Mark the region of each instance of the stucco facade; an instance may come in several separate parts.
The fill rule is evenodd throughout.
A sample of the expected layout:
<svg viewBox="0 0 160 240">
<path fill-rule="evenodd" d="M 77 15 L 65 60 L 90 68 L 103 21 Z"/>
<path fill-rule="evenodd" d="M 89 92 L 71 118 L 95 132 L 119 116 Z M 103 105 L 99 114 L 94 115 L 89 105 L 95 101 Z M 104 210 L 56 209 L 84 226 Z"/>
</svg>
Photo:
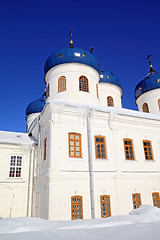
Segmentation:
<svg viewBox="0 0 160 240">
<path fill-rule="evenodd" d="M 136 96 L 139 112 L 122 108 L 121 100 L 123 93 L 119 80 L 111 73 L 99 70 L 99 66 L 93 54 L 83 49 L 74 48 L 71 43 L 71 48 L 66 48 L 55 51 L 47 60 L 45 66 L 45 81 L 47 90 L 42 97 L 29 104 L 26 111 L 27 133 L 18 133 L 0 132 L 0 195 L 0 217 L 11 217 L 30 216 L 53 220 L 85 219 L 107 217 L 118 214 L 125 214 L 142 204 L 148 204 L 160 207 L 160 118 L 158 105 L 154 104 L 159 100 L 160 92 L 156 78 L 153 90 L 137 85 Z M 143 113 L 142 106 L 146 101 L 149 105 L 150 113 Z"/>
</svg>

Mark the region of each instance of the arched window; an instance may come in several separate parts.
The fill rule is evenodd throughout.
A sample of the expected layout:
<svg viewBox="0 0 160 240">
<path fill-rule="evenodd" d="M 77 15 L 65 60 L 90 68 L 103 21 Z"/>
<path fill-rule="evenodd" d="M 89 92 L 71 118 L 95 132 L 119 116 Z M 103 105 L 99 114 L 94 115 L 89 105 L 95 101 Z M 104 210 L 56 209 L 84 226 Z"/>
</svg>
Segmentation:
<svg viewBox="0 0 160 240">
<path fill-rule="evenodd" d="M 142 107 L 143 112 L 145 112 L 149 113 L 149 108 L 147 103 L 144 103 Z"/>
<path fill-rule="evenodd" d="M 69 140 L 69 157 L 81 158 L 81 134 L 75 133 L 70 133 L 68 134 Z"/>
<path fill-rule="evenodd" d="M 71 199 L 71 216 L 72 220 L 81 219 L 83 219 L 83 207 L 82 196 L 72 196 Z"/>
<path fill-rule="evenodd" d="M 111 216 L 111 212 L 110 199 L 110 195 L 101 195 L 100 197 L 101 211 L 101 217 L 104 218 L 109 217 Z"/>
<path fill-rule="evenodd" d="M 58 79 L 58 92 L 61 92 L 66 91 L 66 77 L 62 76 Z"/>
<path fill-rule="evenodd" d="M 108 107 L 114 107 L 114 102 L 112 97 L 110 96 L 108 96 L 107 99 L 107 103 Z"/>
<path fill-rule="evenodd" d="M 160 112 L 160 99 L 158 99 L 158 104 L 159 110 Z"/>
<path fill-rule="evenodd" d="M 79 90 L 82 91 L 89 92 L 88 79 L 84 76 L 80 76 L 79 79 Z"/>
</svg>

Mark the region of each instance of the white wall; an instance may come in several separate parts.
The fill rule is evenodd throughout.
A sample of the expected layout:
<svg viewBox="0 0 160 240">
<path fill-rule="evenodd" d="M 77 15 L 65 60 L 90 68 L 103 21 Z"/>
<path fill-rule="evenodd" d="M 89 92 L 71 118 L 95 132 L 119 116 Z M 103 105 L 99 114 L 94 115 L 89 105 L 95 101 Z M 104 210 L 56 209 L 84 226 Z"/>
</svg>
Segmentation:
<svg viewBox="0 0 160 240">
<path fill-rule="evenodd" d="M 153 205 L 152 200 L 152 192 L 156 191 L 160 192 L 160 161 L 159 157 L 160 151 L 160 120 L 146 119 L 142 117 L 140 113 L 136 112 L 138 117 L 128 116 L 124 114 L 117 114 L 112 120 L 110 114 L 110 109 L 106 107 L 106 113 L 103 107 L 103 111 L 97 110 L 92 110 L 91 115 L 91 127 L 92 155 L 94 182 L 95 210 L 96 218 L 101 217 L 100 204 L 100 195 L 110 195 L 111 203 L 111 214 L 125 214 L 133 209 L 132 198 L 132 193 L 141 193 L 141 199 L 143 204 L 149 204 Z M 46 135 L 48 140 L 47 159 L 43 162 L 43 143 L 41 143 L 42 154 L 41 161 L 40 170 L 39 217 L 46 218 L 57 220 L 71 220 L 71 196 L 80 194 L 83 198 L 83 214 L 84 218 L 91 218 L 90 193 L 88 160 L 87 137 L 87 110 L 84 108 L 68 106 L 50 101 L 44 112 L 39 123 L 43 126 L 41 130 L 42 140 Z M 68 148 L 68 132 L 73 132 L 80 133 L 82 138 L 82 158 L 73 158 L 69 157 Z M 106 137 L 107 159 L 96 159 L 95 152 L 94 135 L 101 135 Z M 133 143 L 135 155 L 135 160 L 125 160 L 124 148 L 123 143 L 123 138 L 129 138 L 133 139 Z M 144 155 L 142 140 L 151 140 L 153 149 L 154 160 L 146 161 Z M 110 124 L 111 118 L 113 123 Z"/>
<path fill-rule="evenodd" d="M 32 189 L 32 171 L 30 176 L 31 178 L 30 184 L 29 202 L 30 200 L 29 206 L 28 203 L 28 192 L 29 174 L 30 160 L 31 162 L 31 171 L 33 168 L 34 149 L 33 145 L 9 144 L 5 143 L 1 143 L 0 146 L 0 167 L 1 165 L 0 172 L 0 216 L 3 217 L 18 217 L 27 216 L 27 205 L 28 205 L 28 216 L 31 216 L 32 193 L 31 191 Z M 10 164 L 10 160 L 11 156 L 16 156 L 14 155 L 22 156 L 22 173 L 20 178 L 15 177 L 13 178 L 9 177 Z"/>
<path fill-rule="evenodd" d="M 107 97 L 110 96 L 113 98 L 114 103 L 114 107 L 120 107 L 121 109 L 122 105 L 122 101 L 121 100 L 123 93 L 121 88 L 115 85 L 110 83 L 106 83 L 100 82 L 98 85 L 99 97 L 100 105 L 103 106 L 108 106 L 107 103 Z"/>
<path fill-rule="evenodd" d="M 160 115 L 160 112 L 158 104 L 158 99 L 160 99 L 160 89 L 156 89 L 149 91 L 141 95 L 136 101 L 136 103 L 138 106 L 139 111 L 143 111 L 142 107 L 144 103 L 147 103 L 149 108 L 149 113 L 153 114 Z"/>
<path fill-rule="evenodd" d="M 97 85 L 100 77 L 100 76 L 98 72 L 93 68 L 89 66 L 83 64 L 77 63 L 65 63 L 54 67 L 47 72 L 46 77 L 46 83 L 51 85 L 50 86 L 49 100 L 56 99 L 60 99 L 65 101 L 65 100 L 70 102 L 77 103 L 91 104 L 98 105 L 99 103 L 97 96 L 96 83 Z M 88 78 L 89 86 L 89 92 L 79 91 L 79 77 L 83 75 L 87 77 Z M 58 92 L 58 80 L 60 76 L 65 76 L 66 78 L 66 91 L 60 92 Z"/>
</svg>

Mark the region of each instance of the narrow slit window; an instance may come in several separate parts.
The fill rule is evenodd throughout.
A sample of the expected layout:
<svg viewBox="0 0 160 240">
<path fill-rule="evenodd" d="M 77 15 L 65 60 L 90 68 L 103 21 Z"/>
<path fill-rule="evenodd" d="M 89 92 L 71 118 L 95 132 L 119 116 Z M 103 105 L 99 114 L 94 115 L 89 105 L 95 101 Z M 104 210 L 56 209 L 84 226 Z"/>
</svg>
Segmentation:
<svg viewBox="0 0 160 240">
<path fill-rule="evenodd" d="M 47 87 L 47 99 L 50 95 L 50 84 L 48 84 Z"/>
<path fill-rule="evenodd" d="M 108 96 L 107 99 L 107 103 L 108 107 L 114 107 L 114 102 L 112 97 L 110 96 Z"/>
<path fill-rule="evenodd" d="M 101 216 L 102 218 L 106 218 L 111 216 L 111 212 L 110 199 L 110 195 L 101 195 L 100 197 L 101 211 Z"/>
<path fill-rule="evenodd" d="M 46 160 L 46 156 L 47 144 L 47 138 L 45 138 L 44 141 L 44 160 Z"/>
<path fill-rule="evenodd" d="M 153 156 L 152 147 L 151 141 L 145 140 L 143 140 L 144 153 L 145 155 L 145 160 L 153 160 Z"/>
<path fill-rule="evenodd" d="M 99 98 L 98 85 L 97 83 L 96 86 L 97 98 Z"/>
<path fill-rule="evenodd" d="M 140 193 L 135 193 L 133 194 L 132 194 L 133 208 L 134 209 L 136 209 L 140 207 L 141 203 L 141 197 Z"/>
<path fill-rule="evenodd" d="M 106 146 L 106 142 L 105 137 L 101 136 L 95 136 L 95 152 L 96 158 L 107 159 Z"/>
<path fill-rule="evenodd" d="M 159 110 L 160 112 L 160 99 L 158 99 L 158 104 Z"/>
<path fill-rule="evenodd" d="M 16 178 L 21 177 L 22 167 L 22 156 L 11 156 L 10 160 L 10 164 L 9 177 L 13 177 Z"/>
<path fill-rule="evenodd" d="M 79 90 L 82 91 L 89 92 L 88 79 L 84 76 L 80 76 L 79 79 Z"/>
<path fill-rule="evenodd" d="M 124 147 L 125 157 L 126 160 L 135 160 L 134 154 L 133 143 L 132 139 L 123 139 L 124 143 Z"/>
<path fill-rule="evenodd" d="M 143 112 L 149 113 L 149 108 L 147 103 L 144 103 L 142 107 Z"/>
<path fill-rule="evenodd" d="M 58 79 L 58 92 L 61 92 L 66 91 L 66 77 L 62 76 Z"/>
<path fill-rule="evenodd" d="M 81 134 L 75 133 L 69 133 L 69 157 L 81 158 Z"/>
<path fill-rule="evenodd" d="M 72 196 L 71 199 L 71 219 L 74 220 L 79 219 L 83 219 L 83 207 L 82 196 Z"/>
<path fill-rule="evenodd" d="M 160 208 L 160 200 L 159 193 L 158 192 L 154 192 L 152 193 L 153 205 L 155 206 L 159 208 Z"/>
</svg>

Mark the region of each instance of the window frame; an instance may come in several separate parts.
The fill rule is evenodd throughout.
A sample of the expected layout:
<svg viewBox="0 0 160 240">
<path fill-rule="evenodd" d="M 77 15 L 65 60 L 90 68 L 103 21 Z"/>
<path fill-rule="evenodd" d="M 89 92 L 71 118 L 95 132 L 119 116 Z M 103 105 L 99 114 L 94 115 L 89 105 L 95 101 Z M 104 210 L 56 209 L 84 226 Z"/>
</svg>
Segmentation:
<svg viewBox="0 0 160 240">
<path fill-rule="evenodd" d="M 125 156 L 125 160 L 135 160 L 134 148 L 133 144 L 133 140 L 128 138 L 124 138 L 123 140 L 124 150 Z M 127 151 L 125 147 L 127 146 L 129 147 L 130 146 L 132 147 L 133 157 L 132 159 L 131 156 L 130 158 L 131 154 L 129 150 L 129 157 L 128 159 L 127 156 L 126 151 Z M 130 145 L 127 144 L 126 146 L 125 141 L 131 141 L 131 145 Z"/>
<path fill-rule="evenodd" d="M 110 195 L 101 195 L 100 198 L 101 212 L 101 218 L 104 218 L 111 217 L 111 206 Z M 106 204 L 104 205 L 108 204 L 109 202 L 109 216 L 107 216 L 108 211 L 106 210 L 107 208 L 105 205 L 104 209 L 105 207 L 105 213 L 106 217 L 103 216 L 103 210 L 102 212 L 103 209 L 102 204 Z M 102 197 L 106 198 L 107 196 L 109 199 L 109 201 L 104 201 L 106 200 L 102 201 Z"/>
<path fill-rule="evenodd" d="M 99 93 L 98 84 L 97 82 L 96 87 L 97 97 L 99 100 Z"/>
<path fill-rule="evenodd" d="M 50 84 L 48 82 L 47 88 L 47 92 L 46 97 L 48 98 L 50 95 Z"/>
<path fill-rule="evenodd" d="M 110 107 L 114 107 L 114 101 L 112 96 L 108 96 L 107 99 L 107 106 Z"/>
<path fill-rule="evenodd" d="M 47 137 L 45 137 L 44 140 L 44 156 L 43 160 L 45 161 L 46 160 L 47 150 Z"/>
<path fill-rule="evenodd" d="M 89 92 L 89 82 L 87 77 L 83 75 L 82 74 L 79 78 L 79 91 L 85 92 Z M 85 82 L 84 80 L 85 78 Z"/>
<path fill-rule="evenodd" d="M 68 148 L 69 152 L 69 157 L 76 158 L 82 158 L 82 150 L 81 143 L 82 145 L 81 138 L 81 134 L 73 132 L 69 132 L 71 133 L 68 133 L 68 144 L 69 150 Z M 74 135 L 74 139 L 72 139 L 71 140 L 70 135 Z M 77 141 L 76 141 L 75 136 L 79 136 L 79 141 L 77 138 Z M 74 147 L 74 150 L 73 151 L 70 150 L 70 147 Z M 78 147 L 81 149 L 78 151 L 76 151 L 76 147 Z M 78 156 L 76 156 L 76 152 L 78 152 L 81 154 Z M 80 142 L 79 143 L 79 146 L 76 146 L 76 142 Z M 72 140 L 74 143 L 72 146 L 70 143 Z M 71 155 L 71 152 L 73 152 L 74 151 L 74 155 Z"/>
<path fill-rule="evenodd" d="M 60 76 L 58 80 L 58 93 L 66 91 L 66 77 L 64 76 Z"/>
<path fill-rule="evenodd" d="M 142 204 L 141 198 L 141 194 L 139 193 L 133 193 L 132 195 L 133 209 L 135 209 L 139 208 Z M 136 198 L 135 200 L 133 196 L 134 196 L 135 194 Z M 139 199 L 137 199 L 137 196 L 139 196 Z M 140 201 L 140 204 L 138 204 L 138 201 Z M 136 204 L 133 203 L 136 202 Z M 135 208 L 135 206 L 136 206 L 136 207 Z"/>
<path fill-rule="evenodd" d="M 153 155 L 152 144 L 150 140 L 143 140 L 143 146 L 145 159 L 146 161 L 150 160 L 154 160 Z M 147 152 L 148 156 L 150 156 L 149 153 L 148 147 L 149 148 L 151 149 L 151 153 L 152 159 L 147 159 L 146 156 L 145 152 Z M 145 141 L 146 143 L 150 143 L 150 146 L 144 146 Z M 147 148 L 147 151 L 145 151 L 145 148 Z"/>
<path fill-rule="evenodd" d="M 82 219 L 83 219 L 83 197 L 79 195 L 74 195 L 76 196 L 71 196 L 71 220 L 75 220 Z M 78 214 L 73 214 L 73 210 L 78 210 L 77 206 L 80 205 L 81 205 L 81 214 L 81 218 L 79 218 L 78 219 Z M 76 198 L 76 202 L 74 204 L 72 200 L 74 198 L 75 198 Z M 82 199 L 81 200 L 81 204 L 77 201 L 78 198 Z M 74 219 L 73 216 L 74 215 L 76 215 L 77 217 Z M 73 206 L 76 206 L 76 208 L 73 208 Z"/>
<path fill-rule="evenodd" d="M 157 103 L 158 101 L 159 112 L 160 110 L 160 99 L 158 99 Z"/>
<path fill-rule="evenodd" d="M 160 197 L 159 192 L 152 192 L 152 198 L 153 202 L 153 206 L 160 208 Z M 155 197 L 153 196 L 154 194 L 157 195 L 158 193 L 158 198 L 157 196 Z M 157 201 L 158 199 L 159 203 Z M 154 202 L 155 200 L 155 204 Z"/>
<path fill-rule="evenodd" d="M 22 172 L 23 160 L 23 156 L 22 155 L 18 155 L 14 154 L 16 155 L 10 155 L 9 170 L 9 172 L 8 177 L 10 178 L 19 179 L 17 178 L 22 178 Z M 15 157 L 15 165 L 11 165 L 11 161 L 12 157 Z M 18 165 L 17 162 L 19 156 L 21 159 L 21 165 Z M 14 168 L 14 176 L 10 176 L 11 174 L 11 168 Z M 18 167 L 20 170 L 20 176 L 16 176 Z"/>
<path fill-rule="evenodd" d="M 144 103 L 142 106 L 142 108 L 143 112 L 149 113 L 149 107 L 147 103 Z M 144 110 L 145 110 L 146 111 L 144 111 Z"/>
<path fill-rule="evenodd" d="M 104 136 L 99 135 L 95 135 L 94 137 L 95 143 L 95 155 L 96 159 L 107 159 L 107 155 L 106 144 L 106 137 Z M 100 156 L 101 157 L 97 156 L 97 149 L 96 144 L 100 143 L 98 144 L 100 144 Z M 104 144 L 105 157 L 102 157 L 101 145 Z M 104 139 L 104 143 L 97 142 L 96 139 L 96 138 L 100 138 Z"/>
</svg>

